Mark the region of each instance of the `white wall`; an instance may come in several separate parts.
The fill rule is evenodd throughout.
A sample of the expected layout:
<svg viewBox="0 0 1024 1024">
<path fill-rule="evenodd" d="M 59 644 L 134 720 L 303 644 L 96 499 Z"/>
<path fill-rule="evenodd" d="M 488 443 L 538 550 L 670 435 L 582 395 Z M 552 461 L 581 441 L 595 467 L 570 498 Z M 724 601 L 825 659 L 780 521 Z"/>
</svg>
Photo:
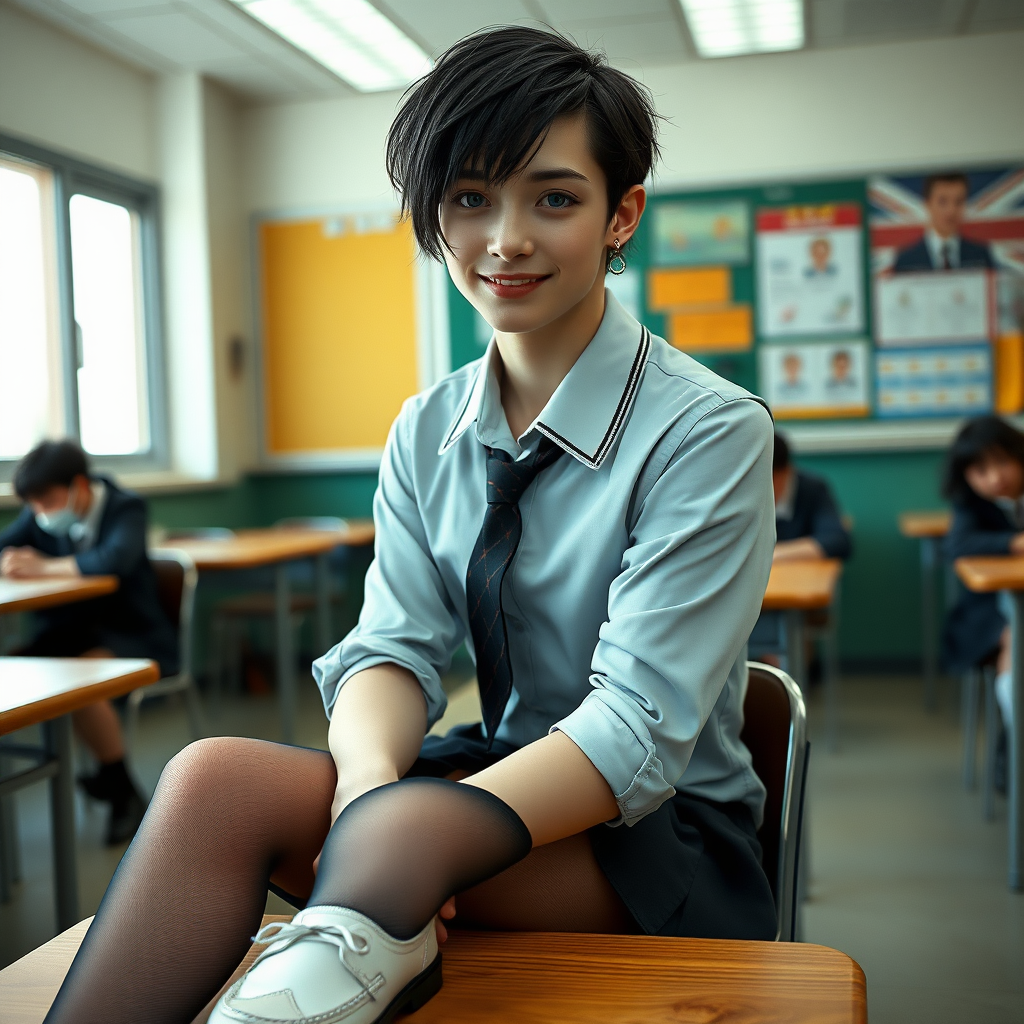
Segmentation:
<svg viewBox="0 0 1024 1024">
<path fill-rule="evenodd" d="M 658 179 L 667 186 L 741 181 L 1024 157 L 1024 32 L 710 61 L 644 69 L 640 76 L 653 90 L 659 110 L 668 120 L 662 135 L 664 157 Z M 386 200 L 391 192 L 383 167 L 384 138 L 399 97 L 392 93 L 369 97 L 250 108 L 243 117 L 249 210 L 320 207 Z"/>
<path fill-rule="evenodd" d="M 0 2 L 0 131 L 54 148 L 92 162 L 149 181 L 158 179 L 154 78 L 11 7 Z"/>
</svg>

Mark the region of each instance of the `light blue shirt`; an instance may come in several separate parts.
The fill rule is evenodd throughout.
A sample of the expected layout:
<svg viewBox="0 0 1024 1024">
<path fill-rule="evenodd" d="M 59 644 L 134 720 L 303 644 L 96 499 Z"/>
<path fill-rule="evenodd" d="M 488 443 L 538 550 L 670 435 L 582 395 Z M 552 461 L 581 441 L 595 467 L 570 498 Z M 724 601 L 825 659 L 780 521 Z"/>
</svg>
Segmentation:
<svg viewBox="0 0 1024 1024">
<path fill-rule="evenodd" d="M 746 684 L 745 647 L 767 584 L 775 537 L 771 475 L 773 428 L 769 414 L 759 401 L 645 330 L 608 293 L 601 327 L 529 429 L 518 440 L 512 437 L 500 401 L 495 343 L 478 359 L 406 402 L 389 435 L 374 503 L 376 546 L 358 626 L 313 667 L 329 715 L 342 685 L 357 672 L 381 663 L 394 662 L 415 674 L 425 694 L 430 725 L 439 720 L 447 705 L 440 678 L 463 639 L 470 647 L 465 574 L 486 509 L 486 445 L 526 458 L 545 434 L 569 453 L 539 475 L 521 497 L 522 540 L 502 586 L 514 687 L 496 736 L 519 747 L 560 729 L 582 749 L 607 780 L 627 825 L 639 821 L 679 790 L 718 802 L 745 801 L 759 824 L 765 795 L 740 736 Z"/>
</svg>

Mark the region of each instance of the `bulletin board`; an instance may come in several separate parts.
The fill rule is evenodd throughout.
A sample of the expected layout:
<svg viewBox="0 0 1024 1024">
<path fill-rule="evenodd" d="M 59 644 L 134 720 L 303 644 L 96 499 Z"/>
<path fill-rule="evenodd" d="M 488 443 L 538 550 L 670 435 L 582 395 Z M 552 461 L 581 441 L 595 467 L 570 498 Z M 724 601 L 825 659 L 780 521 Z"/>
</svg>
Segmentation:
<svg viewBox="0 0 1024 1024">
<path fill-rule="evenodd" d="M 957 417 L 991 411 L 1015 415 L 1024 407 L 1024 168 L 968 169 L 968 194 L 961 233 L 967 253 L 989 252 L 991 268 L 968 266 L 938 273 L 906 272 L 929 224 L 923 196 L 925 175 L 877 175 L 713 189 L 654 192 L 628 253 L 628 270 L 620 278 L 608 276 L 607 284 L 629 311 L 654 332 L 723 376 L 764 397 L 788 433 L 823 439 L 814 449 L 855 448 L 860 437 L 868 448 L 945 443 Z M 458 365 L 481 351 L 489 332 L 452 288 L 452 363 Z"/>
<path fill-rule="evenodd" d="M 263 458 L 268 464 L 304 466 L 374 463 L 383 447 L 390 427 L 405 400 L 419 389 L 417 349 L 417 283 L 416 250 L 410 226 L 390 211 L 314 217 L 261 219 L 255 223 L 259 308 Z"/>
</svg>

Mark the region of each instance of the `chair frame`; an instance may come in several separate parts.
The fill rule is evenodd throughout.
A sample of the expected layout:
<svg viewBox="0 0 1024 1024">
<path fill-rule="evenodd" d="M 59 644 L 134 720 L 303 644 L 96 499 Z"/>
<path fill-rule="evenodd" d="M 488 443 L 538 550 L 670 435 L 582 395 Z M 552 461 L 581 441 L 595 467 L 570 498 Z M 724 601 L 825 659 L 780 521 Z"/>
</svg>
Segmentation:
<svg viewBox="0 0 1024 1024">
<path fill-rule="evenodd" d="M 779 837 L 778 868 L 775 890 L 778 922 L 777 941 L 797 941 L 800 894 L 800 856 L 802 840 L 804 803 L 809 744 L 806 738 L 806 707 L 802 693 L 796 683 L 785 671 L 760 662 L 748 661 L 746 666 L 772 675 L 782 684 L 788 697 L 790 725 Z"/>
<path fill-rule="evenodd" d="M 205 735 L 204 717 L 193 670 L 192 625 L 196 589 L 198 581 L 198 572 L 191 558 L 183 551 L 168 548 L 150 559 L 176 562 L 183 569 L 183 578 L 178 627 L 179 635 L 180 667 L 177 674 L 164 678 L 149 686 L 132 691 L 128 696 L 125 731 L 127 744 L 131 749 L 136 734 L 140 707 L 144 700 L 155 697 L 183 693 L 193 737 L 198 739 Z"/>
</svg>

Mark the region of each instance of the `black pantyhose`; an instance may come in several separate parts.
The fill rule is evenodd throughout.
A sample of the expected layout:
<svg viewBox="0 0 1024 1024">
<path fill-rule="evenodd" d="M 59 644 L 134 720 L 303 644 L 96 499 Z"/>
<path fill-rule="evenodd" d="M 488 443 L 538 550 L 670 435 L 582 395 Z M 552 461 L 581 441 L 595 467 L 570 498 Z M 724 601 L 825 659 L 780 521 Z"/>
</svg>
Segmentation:
<svg viewBox="0 0 1024 1024">
<path fill-rule="evenodd" d="M 167 766 L 140 831 L 118 867 L 77 957 L 46 1019 L 46 1024 L 189 1024 L 218 992 L 247 951 L 265 908 L 267 879 L 301 897 L 314 889 L 313 861 L 325 843 L 337 777 L 329 753 L 240 738 L 217 738 L 190 745 Z M 633 931 L 631 919 L 598 867 L 585 835 L 543 847 L 518 862 L 529 843 L 520 820 L 498 799 L 472 786 L 417 778 L 373 792 L 389 793 L 387 802 L 355 800 L 343 826 L 326 846 L 311 903 L 352 905 L 396 933 L 419 930 L 450 892 L 473 885 L 458 901 L 459 919 L 478 927 L 603 931 Z M 431 826 L 436 847 L 479 851 L 478 864 L 443 860 L 431 885 L 422 884 L 421 859 L 405 830 L 406 814 Z M 429 793 L 449 792 L 454 809 L 450 826 L 441 827 L 412 804 Z M 370 839 L 374 818 L 381 835 L 397 839 L 398 854 L 379 842 L 348 871 L 342 854 L 358 852 L 357 841 Z M 375 888 L 388 876 L 382 867 L 385 856 L 396 888 L 406 882 L 405 906 Z M 479 886 L 475 882 L 509 864 L 514 866 Z"/>
</svg>

